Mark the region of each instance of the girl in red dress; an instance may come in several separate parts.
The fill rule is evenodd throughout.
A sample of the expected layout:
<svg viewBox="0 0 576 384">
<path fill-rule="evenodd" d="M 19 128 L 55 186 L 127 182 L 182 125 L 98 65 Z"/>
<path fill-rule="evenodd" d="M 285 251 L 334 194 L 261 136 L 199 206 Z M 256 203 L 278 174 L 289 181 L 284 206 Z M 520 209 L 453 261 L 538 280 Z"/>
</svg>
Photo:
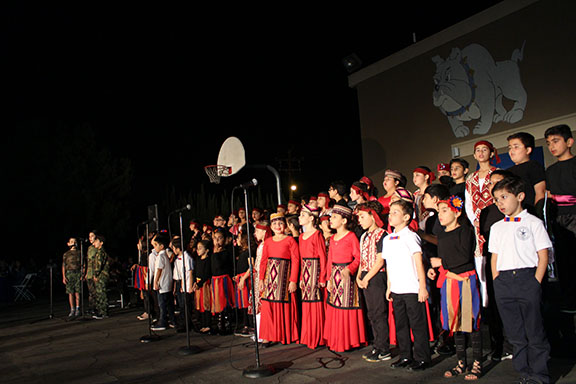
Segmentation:
<svg viewBox="0 0 576 384">
<path fill-rule="evenodd" d="M 298 314 L 295 293 L 297 287 L 299 268 L 299 257 L 298 244 L 292 237 L 285 234 L 286 222 L 283 214 L 272 214 L 270 218 L 271 226 L 274 236 L 264 241 L 263 253 L 259 271 L 259 287 L 262 292 L 261 303 L 261 318 L 260 337 L 269 342 L 280 342 L 284 344 L 298 342 Z"/>
<path fill-rule="evenodd" d="M 326 258 L 325 241 L 322 233 L 317 229 L 317 225 L 319 210 L 304 204 L 299 217 L 299 222 L 304 231 L 299 238 L 299 246 L 301 261 L 300 283 L 302 307 L 302 322 L 300 338 L 300 343 L 306 345 L 312 349 L 324 344 L 323 331 L 325 318 L 324 313 L 324 288 L 326 284 Z"/>
<path fill-rule="evenodd" d="M 360 252 L 358 239 L 354 233 L 350 231 L 354 226 L 352 210 L 346 206 L 335 204 L 330 221 L 331 227 L 337 231 L 330 240 L 327 266 L 330 276 L 327 285 L 328 296 L 326 310 L 326 319 L 324 331 L 324 337 L 329 350 L 341 352 L 367 344 L 364 315 L 360 306 L 358 288 L 356 284 L 355 277 L 360 261 Z"/>
</svg>

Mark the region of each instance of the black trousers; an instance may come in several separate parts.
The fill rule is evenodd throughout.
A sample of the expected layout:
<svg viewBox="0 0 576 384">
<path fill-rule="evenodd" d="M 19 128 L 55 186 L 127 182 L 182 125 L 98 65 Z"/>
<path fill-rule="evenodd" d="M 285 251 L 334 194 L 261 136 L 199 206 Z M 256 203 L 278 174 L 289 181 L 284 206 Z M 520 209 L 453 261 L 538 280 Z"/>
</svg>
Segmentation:
<svg viewBox="0 0 576 384">
<path fill-rule="evenodd" d="M 574 253 L 576 246 L 576 215 L 572 214 L 558 216 L 553 224 L 553 229 L 555 240 L 555 255 L 558 275 L 562 292 L 562 304 L 569 309 L 576 309 L 576 256 Z"/>
<path fill-rule="evenodd" d="M 373 347 L 382 351 L 387 354 L 390 348 L 388 316 L 388 302 L 386 299 L 387 281 L 386 272 L 379 272 L 369 280 L 368 288 L 359 290 L 364 296 L 367 312 L 367 316 L 370 322 L 374 338 Z M 361 272 L 362 279 L 368 272 Z"/>
<path fill-rule="evenodd" d="M 513 348 L 513 364 L 515 369 L 527 378 L 533 378 L 545 383 L 549 383 L 549 376 L 547 363 L 550 352 L 550 348 L 543 324 L 541 310 L 541 298 L 542 292 L 540 284 L 535 277 L 535 268 L 520 269 L 500 272 L 498 277 L 493 281 L 495 294 L 499 312 L 502 319 L 506 335 Z"/>
<path fill-rule="evenodd" d="M 417 361 L 431 362 L 431 354 L 429 344 L 429 340 L 427 319 L 425 303 L 418 302 L 418 294 L 399 294 L 391 293 L 395 321 L 397 342 L 400 352 L 400 358 L 413 359 Z M 414 346 L 412 352 L 412 342 L 410 332 L 411 331 L 414 338 Z"/>
</svg>

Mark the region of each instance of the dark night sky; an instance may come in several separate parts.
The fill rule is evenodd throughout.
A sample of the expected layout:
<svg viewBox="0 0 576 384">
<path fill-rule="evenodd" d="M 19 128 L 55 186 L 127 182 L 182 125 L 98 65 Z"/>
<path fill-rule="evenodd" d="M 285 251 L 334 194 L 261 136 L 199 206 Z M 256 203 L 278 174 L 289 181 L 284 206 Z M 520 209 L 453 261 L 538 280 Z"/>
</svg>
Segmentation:
<svg viewBox="0 0 576 384">
<path fill-rule="evenodd" d="M 5 96 L 5 119 L 9 122 L 36 121 L 40 124 L 62 121 L 72 124 L 89 123 L 96 132 L 98 144 L 109 148 L 115 155 L 132 159 L 136 170 L 136 199 L 145 205 L 160 197 L 166 183 L 151 181 L 151 175 L 161 173 L 168 180 L 178 180 L 181 188 L 190 188 L 207 180 L 201 167 L 215 162 L 220 145 L 228 136 L 238 136 L 246 146 L 248 163 L 275 164 L 275 157 L 285 157 L 290 148 L 294 156 L 303 158 L 301 177 L 312 190 L 302 192 L 316 192 L 337 176 L 349 182 L 362 176 L 360 133 L 355 90 L 349 88 L 341 59 L 355 52 L 367 66 L 411 44 L 413 31 L 421 40 L 498 2 L 488 1 L 475 3 L 447 2 L 416 7 L 413 3 L 375 8 L 354 6 L 315 10 L 286 3 L 283 8 L 234 6 L 219 4 L 213 6 L 167 5 L 134 5 L 55 7 L 2 6 L 0 14 L 0 64 L 3 68 L 2 91 Z M 248 171 L 234 179 L 235 184 L 253 177 Z"/>
</svg>

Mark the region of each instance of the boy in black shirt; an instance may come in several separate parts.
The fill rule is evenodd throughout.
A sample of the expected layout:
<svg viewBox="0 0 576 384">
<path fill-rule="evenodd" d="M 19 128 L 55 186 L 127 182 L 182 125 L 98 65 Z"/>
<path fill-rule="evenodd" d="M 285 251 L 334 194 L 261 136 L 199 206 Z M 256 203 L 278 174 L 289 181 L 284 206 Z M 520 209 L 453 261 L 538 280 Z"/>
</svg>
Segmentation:
<svg viewBox="0 0 576 384">
<path fill-rule="evenodd" d="M 511 160 L 516 164 L 507 170 L 511 172 L 524 180 L 527 186 L 523 207 L 527 209 L 530 213 L 535 214 L 535 206 L 538 201 L 544 198 L 546 190 L 545 172 L 543 166 L 539 163 L 530 159 L 530 155 L 533 151 L 535 146 L 535 140 L 533 135 L 523 132 L 519 132 L 507 137 L 509 153 Z"/>
<path fill-rule="evenodd" d="M 552 225 L 555 242 L 555 252 L 558 269 L 558 273 L 563 294 L 562 310 L 571 313 L 576 312 L 576 258 L 573 253 L 576 246 L 576 158 L 570 153 L 574 141 L 570 127 L 565 124 L 548 128 L 545 133 L 546 143 L 551 154 L 557 158 L 558 162 L 549 166 L 546 172 L 546 184 L 548 188 L 548 196 L 557 203 L 557 215 Z"/>
</svg>

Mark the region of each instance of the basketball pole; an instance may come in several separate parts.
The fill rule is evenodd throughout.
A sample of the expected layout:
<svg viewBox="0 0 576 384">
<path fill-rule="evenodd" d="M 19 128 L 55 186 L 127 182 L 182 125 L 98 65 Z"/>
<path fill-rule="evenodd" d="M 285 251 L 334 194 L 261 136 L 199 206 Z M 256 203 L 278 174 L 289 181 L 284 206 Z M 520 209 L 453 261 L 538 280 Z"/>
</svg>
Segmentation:
<svg viewBox="0 0 576 384">
<path fill-rule="evenodd" d="M 258 340 L 259 340 L 256 314 L 255 297 L 255 283 L 253 266 L 254 262 L 250 262 L 249 264 L 251 280 L 252 308 L 253 313 L 254 333 L 255 354 L 256 360 L 256 366 L 250 366 L 243 370 L 243 376 L 249 378 L 261 378 L 270 376 L 276 373 L 276 371 L 272 365 L 261 365 L 259 353 Z M 248 222 L 246 227 L 247 231 L 248 244 L 249 260 L 252 260 L 251 247 L 250 222 Z M 244 194 L 244 201 L 246 212 L 248 212 L 248 205 L 247 188 L 243 186 Z"/>
</svg>

